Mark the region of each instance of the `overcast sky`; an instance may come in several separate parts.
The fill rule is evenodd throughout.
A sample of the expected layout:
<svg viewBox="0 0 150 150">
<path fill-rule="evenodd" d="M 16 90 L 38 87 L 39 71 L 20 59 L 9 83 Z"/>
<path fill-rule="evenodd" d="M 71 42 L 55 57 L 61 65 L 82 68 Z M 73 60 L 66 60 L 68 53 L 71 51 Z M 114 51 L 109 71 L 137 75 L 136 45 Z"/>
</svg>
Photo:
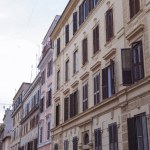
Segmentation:
<svg viewBox="0 0 150 150">
<path fill-rule="evenodd" d="M 33 81 L 36 74 L 36 55 L 40 56 L 41 47 L 41 43 L 55 16 L 56 15 L 61 15 L 61 14 L 69 0 L 0 0 L 0 121 L 1 123 L 4 114 L 4 110 L 3 105 L 6 108 L 10 106 L 6 104 L 12 104 L 12 100 L 16 92 L 22 83 L 23 82 L 28 82 Z"/>
</svg>

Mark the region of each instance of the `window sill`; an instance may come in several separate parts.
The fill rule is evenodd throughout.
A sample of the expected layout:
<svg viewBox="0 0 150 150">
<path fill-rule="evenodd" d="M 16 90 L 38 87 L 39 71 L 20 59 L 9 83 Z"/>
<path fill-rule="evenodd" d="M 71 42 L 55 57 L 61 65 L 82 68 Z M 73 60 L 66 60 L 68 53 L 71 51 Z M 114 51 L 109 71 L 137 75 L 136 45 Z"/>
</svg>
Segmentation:
<svg viewBox="0 0 150 150">
<path fill-rule="evenodd" d="M 140 10 L 140 11 L 131 18 L 128 19 L 130 20 L 126 23 L 129 25 L 132 21 L 133 23 L 133 19 L 134 21 L 143 11 L 143 9 Z"/>
<path fill-rule="evenodd" d="M 94 55 L 90 58 L 94 59 L 94 57 L 96 57 L 101 51 L 102 50 L 98 50 L 98 51 L 92 54 Z"/>
<path fill-rule="evenodd" d="M 107 40 L 104 46 L 106 47 L 112 43 L 112 42 L 115 38 L 115 36 L 113 36 L 108 42 Z"/>
</svg>

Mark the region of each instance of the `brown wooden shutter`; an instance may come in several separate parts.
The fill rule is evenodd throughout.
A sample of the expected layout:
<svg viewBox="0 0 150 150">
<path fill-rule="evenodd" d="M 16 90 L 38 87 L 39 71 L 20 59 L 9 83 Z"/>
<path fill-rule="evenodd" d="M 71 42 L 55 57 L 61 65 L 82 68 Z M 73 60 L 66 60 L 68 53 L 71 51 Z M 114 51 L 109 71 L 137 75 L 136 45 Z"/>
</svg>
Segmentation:
<svg viewBox="0 0 150 150">
<path fill-rule="evenodd" d="M 87 50 L 88 52 L 87 45 L 87 38 L 83 40 L 82 43 L 82 48 L 83 52 L 82 50 L 83 60 L 83 66 L 88 60 L 88 54 Z"/>
<path fill-rule="evenodd" d="M 129 118 L 127 119 L 128 131 L 128 142 L 129 150 L 137 150 L 137 145 L 136 142 L 137 144 L 136 137 L 136 133 L 135 122 L 135 118 Z"/>
<path fill-rule="evenodd" d="M 64 99 L 64 121 L 67 121 L 69 118 L 68 113 L 69 115 L 69 106 L 68 108 L 69 104 L 69 98 L 68 97 Z"/>
<path fill-rule="evenodd" d="M 60 38 L 58 38 L 57 41 L 57 57 L 60 53 Z"/>
<path fill-rule="evenodd" d="M 69 41 L 69 25 L 70 24 L 66 25 L 65 30 L 65 43 L 66 45 Z"/>
<path fill-rule="evenodd" d="M 103 70 L 102 68 L 102 91 L 103 99 L 108 98 L 108 68 L 104 68 Z"/>
<path fill-rule="evenodd" d="M 99 51 L 99 26 L 97 26 L 95 30 L 95 52 Z"/>
<path fill-rule="evenodd" d="M 132 61 L 131 56 L 131 49 L 129 48 L 125 48 L 127 49 L 123 49 L 121 50 L 122 64 L 122 75 L 123 85 L 129 85 L 133 83 L 132 76 L 132 63 L 131 59 Z"/>
<path fill-rule="evenodd" d="M 138 41 L 133 43 L 132 44 L 132 64 L 133 70 L 132 68 L 133 72 L 133 81 L 135 82 L 143 78 L 144 78 L 144 71 L 143 56 L 142 41 Z"/>
<path fill-rule="evenodd" d="M 57 105 L 56 108 L 56 126 L 60 125 L 59 124 L 59 112 L 60 114 L 59 110 L 60 112 L 59 108 L 60 110 L 59 105 Z"/>
<path fill-rule="evenodd" d="M 74 12 L 73 15 L 73 35 L 76 33 L 77 29 L 77 12 Z"/>
<path fill-rule="evenodd" d="M 88 84 L 86 84 L 85 87 L 85 97 L 87 100 L 85 102 L 85 109 L 88 109 Z"/>
<path fill-rule="evenodd" d="M 78 114 L 78 90 L 74 92 L 74 116 Z"/>
<path fill-rule="evenodd" d="M 82 5 L 80 5 L 79 8 L 79 27 L 82 23 Z"/>
<path fill-rule="evenodd" d="M 112 60 L 110 60 L 110 64 L 111 74 L 111 93 L 114 94 L 115 94 L 115 74 L 114 61 Z"/>
<path fill-rule="evenodd" d="M 74 107 L 73 109 L 74 105 L 74 95 L 73 92 L 70 96 L 70 117 L 73 117 L 74 111 Z"/>
</svg>

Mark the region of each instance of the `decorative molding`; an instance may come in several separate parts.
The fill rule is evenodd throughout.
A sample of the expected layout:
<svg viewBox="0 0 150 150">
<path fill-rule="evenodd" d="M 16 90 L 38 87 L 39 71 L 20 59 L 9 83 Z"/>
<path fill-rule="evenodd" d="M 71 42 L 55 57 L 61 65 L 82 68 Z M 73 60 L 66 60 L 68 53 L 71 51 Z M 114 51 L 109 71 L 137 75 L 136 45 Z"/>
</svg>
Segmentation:
<svg viewBox="0 0 150 150">
<path fill-rule="evenodd" d="M 89 72 L 87 71 L 79 78 L 82 80 L 83 80 L 89 76 Z"/>
<path fill-rule="evenodd" d="M 101 62 L 102 61 L 97 61 L 90 69 L 91 71 L 95 71 L 99 66 L 100 68 Z"/>
<path fill-rule="evenodd" d="M 70 86 L 73 88 L 79 84 L 79 81 L 77 80 Z"/>
<path fill-rule="evenodd" d="M 90 123 L 92 123 L 92 119 L 88 119 L 90 120 L 87 120 L 78 125 L 80 127 L 81 127 Z"/>
<path fill-rule="evenodd" d="M 55 98 L 55 102 L 58 102 L 60 99 L 60 97 L 56 97 L 58 98 Z"/>
<path fill-rule="evenodd" d="M 105 60 L 108 60 L 110 57 L 116 53 L 116 48 L 112 48 L 108 53 L 103 56 L 104 61 Z"/>
<path fill-rule="evenodd" d="M 64 92 L 63 90 L 63 94 L 66 95 L 68 92 L 69 94 L 70 89 L 68 87 Z"/>
<path fill-rule="evenodd" d="M 129 40 L 140 32 L 144 30 L 144 24 L 141 24 L 139 25 L 135 28 L 129 33 L 127 33 L 126 38 L 128 40 Z"/>
</svg>

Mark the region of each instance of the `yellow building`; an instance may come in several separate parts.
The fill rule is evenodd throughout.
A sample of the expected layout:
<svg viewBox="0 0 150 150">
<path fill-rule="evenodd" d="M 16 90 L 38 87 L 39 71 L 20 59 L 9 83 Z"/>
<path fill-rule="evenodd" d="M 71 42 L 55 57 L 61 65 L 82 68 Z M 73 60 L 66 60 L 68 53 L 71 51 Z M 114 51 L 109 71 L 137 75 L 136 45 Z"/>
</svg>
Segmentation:
<svg viewBox="0 0 150 150">
<path fill-rule="evenodd" d="M 54 40 L 54 75 L 55 79 L 54 90 L 54 98 L 53 127 L 51 131 L 54 150 L 75 150 L 79 149 L 94 150 L 148 150 L 150 138 L 150 123 L 149 119 L 150 109 L 150 38 L 150 0 L 100 0 L 70 0 L 65 9 L 60 19 L 50 37 Z"/>
</svg>

